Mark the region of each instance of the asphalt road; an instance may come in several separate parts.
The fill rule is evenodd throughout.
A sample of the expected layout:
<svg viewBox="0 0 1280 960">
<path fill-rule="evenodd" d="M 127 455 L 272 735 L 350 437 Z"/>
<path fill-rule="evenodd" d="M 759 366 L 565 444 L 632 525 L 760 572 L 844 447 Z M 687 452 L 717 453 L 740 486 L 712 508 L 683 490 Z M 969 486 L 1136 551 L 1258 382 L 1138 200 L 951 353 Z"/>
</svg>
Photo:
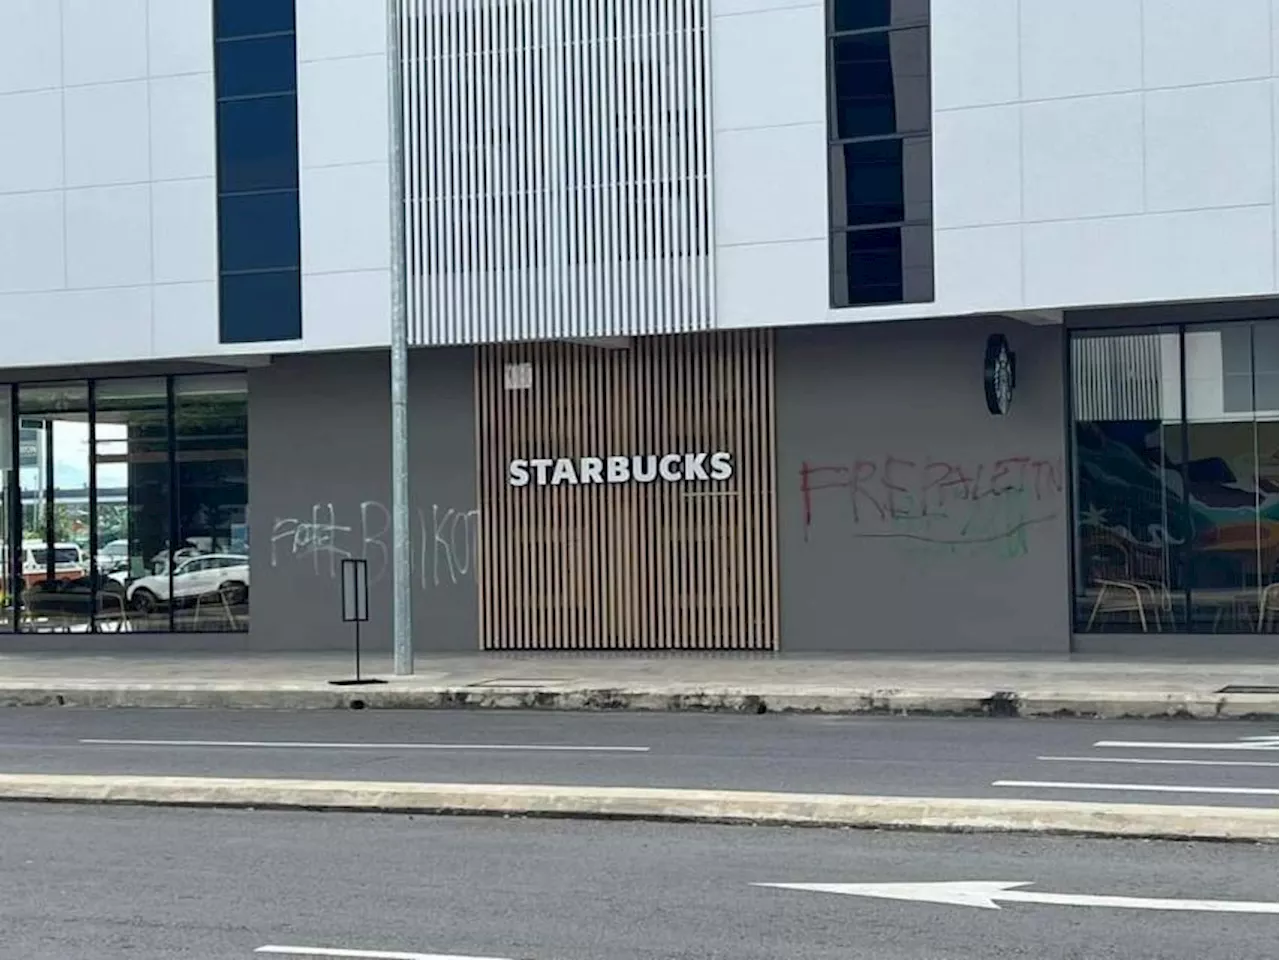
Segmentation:
<svg viewBox="0 0 1280 960">
<path fill-rule="evenodd" d="M 760 882 L 1025 881 L 1042 893 L 1274 903 L 1277 897 L 1275 847 L 907 833 L 287 812 L 213 811 L 13 804 L 0 806 L 0 956 L 3 960 L 146 959 L 252 960 L 263 945 L 536 960 L 1074 960 L 1259 960 L 1276 957 L 1277 916 L 1009 902 L 1000 910 L 757 887 Z"/>
<path fill-rule="evenodd" d="M 1236 806 L 1276 806 L 1278 773 L 1275 725 L 1226 722 L 1117 722 L 680 714 L 421 711 L 301 712 L 247 711 L 0 709 L 0 772 L 97 773 L 717 788 L 912 796 L 1003 797 Z"/>
</svg>

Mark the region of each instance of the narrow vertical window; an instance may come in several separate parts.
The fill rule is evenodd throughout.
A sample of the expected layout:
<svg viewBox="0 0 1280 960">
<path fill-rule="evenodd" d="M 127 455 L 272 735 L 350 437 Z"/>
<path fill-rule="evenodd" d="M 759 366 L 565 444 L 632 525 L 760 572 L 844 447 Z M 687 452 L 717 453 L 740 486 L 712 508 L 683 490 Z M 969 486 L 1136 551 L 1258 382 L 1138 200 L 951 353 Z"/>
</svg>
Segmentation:
<svg viewBox="0 0 1280 960">
<path fill-rule="evenodd" d="M 302 336 L 295 14 L 293 0 L 214 0 L 215 73 L 217 140 L 220 341 L 238 343 L 296 339 Z"/>
<path fill-rule="evenodd" d="M 934 297 L 929 19 L 929 0 L 828 0 L 828 152 L 831 303 L 833 307 L 931 301 Z"/>
</svg>

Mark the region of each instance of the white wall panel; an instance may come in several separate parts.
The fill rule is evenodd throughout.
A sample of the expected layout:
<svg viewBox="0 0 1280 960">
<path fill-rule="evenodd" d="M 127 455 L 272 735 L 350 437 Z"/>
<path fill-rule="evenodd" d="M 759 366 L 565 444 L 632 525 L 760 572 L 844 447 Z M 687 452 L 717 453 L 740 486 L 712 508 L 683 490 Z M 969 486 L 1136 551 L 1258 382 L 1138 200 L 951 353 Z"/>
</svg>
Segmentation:
<svg viewBox="0 0 1280 960">
<path fill-rule="evenodd" d="M 1271 210 L 1266 206 L 1029 224 L 1024 227 L 1026 302 L 1031 305 L 1116 304 L 1131 302 L 1258 296 L 1276 293 Z"/>
<path fill-rule="evenodd" d="M 147 80 L 68 87 L 63 93 L 64 101 L 66 187 L 78 187 L 146 182 L 150 175 L 150 127 Z"/>
<path fill-rule="evenodd" d="M 717 211 L 716 236 L 718 244 L 726 247 L 743 243 L 765 243 L 826 238 L 826 126 L 820 123 L 722 131 L 715 134 L 717 170 L 714 186 Z"/>
<path fill-rule="evenodd" d="M 212 13 L 209 0 L 150 0 L 147 11 L 148 76 L 161 77 L 197 73 L 210 73 L 213 69 Z"/>
<path fill-rule="evenodd" d="M 213 109 L 214 97 L 213 78 L 211 72 L 151 79 L 149 93 L 151 178 L 157 180 L 215 177 L 216 172 L 216 127 Z"/>
<path fill-rule="evenodd" d="M 410 0 L 405 26 L 409 276 L 412 338 L 422 344 L 668 332 L 706 328 L 713 322 L 710 97 L 706 0 L 635 0 L 621 5 L 567 0 Z"/>
<path fill-rule="evenodd" d="M 65 280 L 64 243 L 64 197 L 61 191 L 0 195 L 0 294 L 31 292 L 61 288 Z"/>
<path fill-rule="evenodd" d="M 1149 92 L 1145 98 L 1144 134 L 1147 178 L 1147 210 L 1158 211 L 1266 204 L 1272 200 L 1274 183 L 1274 85 L 1269 79 L 1256 81 L 1175 88 Z"/>
<path fill-rule="evenodd" d="M 208 180 L 192 179 L 151 183 L 153 271 L 153 278 L 155 283 L 173 283 L 216 280 L 217 270 L 217 214 L 216 185 Z"/>
<path fill-rule="evenodd" d="M 56 189 L 63 185 L 62 108 L 61 92 L 55 90 L 0 94 L 0 130 L 8 143 L 21 144 L 21 149 L 0 149 L 0 194 L 17 192 Z"/>
<path fill-rule="evenodd" d="M 387 156 L 387 83 L 385 55 L 374 55 L 300 62 L 298 67 L 299 99 L 299 163 L 301 169 L 385 160 Z"/>
<path fill-rule="evenodd" d="M 300 63 L 374 54 L 386 54 L 386 32 L 385 7 L 383 3 L 364 0 L 295 0 L 297 54 Z"/>
<path fill-rule="evenodd" d="M 354 270 L 387 269 L 389 258 L 388 166 L 384 162 L 302 169 L 301 174 L 301 193 L 305 200 L 301 210 L 302 248 L 303 275 Z"/>
<path fill-rule="evenodd" d="M 1039 100 L 1136 90 L 1142 88 L 1142 0 L 1020 0 L 1020 28 L 1021 100 Z M 952 39 L 935 31 L 935 41 L 943 45 Z M 959 0 L 971 6 L 982 6 L 967 0 Z"/>
<path fill-rule="evenodd" d="M 68 86 L 105 83 L 146 78 L 148 74 L 148 55 L 147 0 L 61 0 L 63 15 L 62 31 L 63 59 L 62 83 Z M 55 0 L 45 0 L 52 6 Z"/>
<path fill-rule="evenodd" d="M 147 184 L 93 187 L 66 191 L 66 245 L 67 287 L 74 289 L 101 288 L 150 284 L 152 279 L 151 262 L 150 188 Z"/>
<path fill-rule="evenodd" d="M 1255 296 L 1276 292 L 1278 170 L 1274 47 L 1278 4 L 1258 0 L 1218 3 L 1172 0 L 931 0 L 932 116 L 935 296 L 934 302 L 831 310 L 827 299 L 829 270 L 825 124 L 811 120 L 794 85 L 811 76 L 826 44 L 820 5 L 725 0 L 713 4 L 713 38 L 715 91 L 718 326 L 840 323 L 1084 306 Z M 808 159 L 771 147 L 809 125 Z M 756 77 L 743 81 L 745 50 L 764 50 Z M 720 132 L 726 118 L 751 135 L 740 143 Z M 817 78 L 805 104 L 825 104 L 825 78 Z M 813 20 L 806 29 L 786 29 L 810 13 Z M 762 95 L 768 78 L 783 78 Z"/>
<path fill-rule="evenodd" d="M 932 44 L 933 104 L 935 111 L 952 110 L 957 108 L 1011 103 L 1020 99 L 1020 0 L 933 0 L 933 6 L 945 23 L 945 42 Z"/>
<path fill-rule="evenodd" d="M 1275 40 L 1269 30 L 1261 29 L 1277 6 L 1275 0 L 1141 0 L 1143 23 L 1143 68 L 1145 84 L 1149 87 L 1168 87 L 1266 77 L 1271 74 Z"/>
<path fill-rule="evenodd" d="M 1022 106 L 1023 215 L 1030 221 L 1143 213 L 1144 206 L 1143 99 L 1139 93 L 1040 101 Z M 939 167 L 952 161 L 944 153 L 938 159 Z"/>
<path fill-rule="evenodd" d="M 303 337 L 280 347 L 285 350 L 301 350 L 383 346 L 389 344 L 390 256 L 389 250 L 387 74 L 385 4 L 345 0 L 296 0 L 302 277 Z"/>
<path fill-rule="evenodd" d="M 58 88 L 61 84 L 62 68 L 62 17 L 59 3 L 52 0 L 4 0 L 0 5 L 0 93 Z"/>
<path fill-rule="evenodd" d="M 0 322 L 14 321 L 0 362 L 5 368 L 203 355 L 225 352 L 218 344 L 216 249 L 212 0 L 0 0 L 0 115 L 0 136 L 19 136 L 26 148 L 0 157 Z M 19 117 L 5 94 L 11 90 L 41 91 Z"/>
<path fill-rule="evenodd" d="M 809 38 L 823 30 L 824 5 L 820 4 L 788 9 L 772 9 L 756 15 L 726 16 L 719 20 L 712 36 L 712 62 L 716 65 L 713 110 L 716 131 L 800 123 L 824 123 L 826 118 L 825 96 L 814 96 L 814 91 L 824 89 L 826 64 L 820 55 L 797 61 L 788 55 L 791 51 L 804 48 Z"/>
<path fill-rule="evenodd" d="M 942 112 L 935 115 L 932 135 L 935 155 L 946 157 L 946 166 L 935 166 L 934 223 L 939 228 L 965 227 L 1016 222 L 1022 220 L 1022 129 L 1020 108 L 1015 104 Z"/>
</svg>

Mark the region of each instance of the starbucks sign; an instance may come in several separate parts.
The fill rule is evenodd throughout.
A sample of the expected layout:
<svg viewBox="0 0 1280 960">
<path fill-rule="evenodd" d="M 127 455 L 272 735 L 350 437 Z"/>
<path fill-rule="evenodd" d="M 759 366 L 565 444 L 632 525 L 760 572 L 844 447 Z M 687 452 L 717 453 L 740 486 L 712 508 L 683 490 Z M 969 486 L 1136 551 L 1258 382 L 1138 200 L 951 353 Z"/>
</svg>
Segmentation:
<svg viewBox="0 0 1280 960">
<path fill-rule="evenodd" d="M 593 484 L 712 482 L 728 481 L 734 474 L 733 455 L 724 451 L 655 454 L 595 456 L 575 458 L 523 458 L 510 460 L 508 468 L 508 484 L 515 487 Z"/>
</svg>

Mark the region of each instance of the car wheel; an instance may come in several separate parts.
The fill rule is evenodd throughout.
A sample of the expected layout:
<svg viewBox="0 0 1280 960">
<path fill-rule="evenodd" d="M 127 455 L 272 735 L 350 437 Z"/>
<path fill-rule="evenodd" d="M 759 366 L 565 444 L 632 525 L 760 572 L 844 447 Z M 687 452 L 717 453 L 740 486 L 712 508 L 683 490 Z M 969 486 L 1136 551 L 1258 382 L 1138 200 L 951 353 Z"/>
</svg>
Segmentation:
<svg viewBox="0 0 1280 960">
<path fill-rule="evenodd" d="M 225 602 L 229 605 L 237 605 L 243 603 L 247 596 L 248 589 L 246 584 L 236 581 L 229 581 L 221 584 L 218 591 Z"/>
<path fill-rule="evenodd" d="M 133 606 L 141 613 L 145 615 L 149 615 L 155 612 L 158 606 L 158 598 L 153 592 L 146 588 L 140 588 L 135 591 L 132 600 Z"/>
</svg>

